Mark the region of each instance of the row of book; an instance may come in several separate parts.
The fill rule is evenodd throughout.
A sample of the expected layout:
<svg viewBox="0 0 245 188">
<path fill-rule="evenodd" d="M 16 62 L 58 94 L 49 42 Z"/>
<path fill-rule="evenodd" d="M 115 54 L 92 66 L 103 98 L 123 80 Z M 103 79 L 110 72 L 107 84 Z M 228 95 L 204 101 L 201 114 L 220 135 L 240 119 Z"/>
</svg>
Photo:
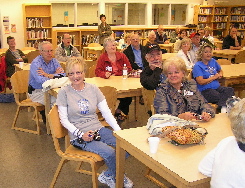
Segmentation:
<svg viewBox="0 0 245 188">
<path fill-rule="evenodd" d="M 213 29 L 226 29 L 227 28 L 227 24 L 225 23 L 214 23 L 213 25 Z"/>
<path fill-rule="evenodd" d="M 42 30 L 37 30 L 39 31 L 33 30 L 27 31 L 27 40 L 30 39 L 44 39 L 49 38 L 49 33 L 48 29 L 44 29 Z"/>
<path fill-rule="evenodd" d="M 231 9 L 231 14 L 245 14 L 245 8 L 240 7 L 236 7 Z"/>
<path fill-rule="evenodd" d="M 213 21 L 216 22 L 227 22 L 228 20 L 228 16 L 214 16 Z"/>
<path fill-rule="evenodd" d="M 82 41 L 81 44 L 84 45 L 88 45 L 90 43 L 99 43 L 99 36 L 94 34 L 91 34 L 87 35 L 82 35 L 82 39 L 81 37 Z"/>
<path fill-rule="evenodd" d="M 214 13 L 217 14 L 227 14 L 227 8 L 215 8 Z"/>
<path fill-rule="evenodd" d="M 207 22 L 208 21 L 208 17 L 206 16 L 198 16 L 198 22 Z"/>
<path fill-rule="evenodd" d="M 41 18 L 27 18 L 26 21 L 26 27 L 29 28 L 42 28 L 43 26 L 43 19 Z"/>
<path fill-rule="evenodd" d="M 231 16 L 231 21 L 240 22 L 244 22 L 245 20 L 245 16 Z"/>
<path fill-rule="evenodd" d="M 210 8 L 200 8 L 199 10 L 199 14 L 212 14 L 212 9 Z"/>
</svg>

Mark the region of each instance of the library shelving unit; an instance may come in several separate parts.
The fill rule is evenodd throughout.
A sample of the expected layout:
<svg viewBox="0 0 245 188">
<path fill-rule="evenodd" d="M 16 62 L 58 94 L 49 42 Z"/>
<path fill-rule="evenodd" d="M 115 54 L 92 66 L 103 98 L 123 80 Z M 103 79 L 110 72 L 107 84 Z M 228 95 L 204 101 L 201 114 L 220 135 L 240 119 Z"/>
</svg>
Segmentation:
<svg viewBox="0 0 245 188">
<path fill-rule="evenodd" d="M 237 27 L 242 39 L 244 38 L 245 26 L 245 6 L 233 5 L 235 6 L 226 6 L 200 5 L 196 5 L 194 8 L 194 24 L 198 25 L 199 28 L 203 28 L 207 26 L 211 27 L 213 30 L 213 35 L 218 38 L 220 37 L 224 37 L 229 34 L 229 30 L 233 24 Z"/>
<path fill-rule="evenodd" d="M 45 41 L 46 40 L 52 42 L 52 17 L 51 19 L 52 13 L 52 9 L 51 4 L 24 4 L 22 5 L 23 11 L 23 17 L 24 31 L 24 35 L 25 45 L 30 47 L 34 47 L 37 48 L 39 42 Z"/>
</svg>

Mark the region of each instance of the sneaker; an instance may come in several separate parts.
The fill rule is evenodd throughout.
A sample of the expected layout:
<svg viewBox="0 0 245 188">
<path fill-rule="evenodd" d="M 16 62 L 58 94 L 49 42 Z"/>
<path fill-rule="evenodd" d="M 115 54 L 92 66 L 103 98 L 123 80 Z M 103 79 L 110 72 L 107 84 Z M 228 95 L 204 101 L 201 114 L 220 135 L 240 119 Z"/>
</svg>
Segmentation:
<svg viewBox="0 0 245 188">
<path fill-rule="evenodd" d="M 125 174 L 124 176 L 124 188 L 132 188 L 133 187 L 133 183 L 128 177 L 127 178 Z"/>
<path fill-rule="evenodd" d="M 116 187 L 114 178 L 111 176 L 107 177 L 105 174 L 105 171 L 104 171 L 99 175 L 98 179 L 101 183 L 106 184 L 111 188 L 115 188 Z"/>
</svg>

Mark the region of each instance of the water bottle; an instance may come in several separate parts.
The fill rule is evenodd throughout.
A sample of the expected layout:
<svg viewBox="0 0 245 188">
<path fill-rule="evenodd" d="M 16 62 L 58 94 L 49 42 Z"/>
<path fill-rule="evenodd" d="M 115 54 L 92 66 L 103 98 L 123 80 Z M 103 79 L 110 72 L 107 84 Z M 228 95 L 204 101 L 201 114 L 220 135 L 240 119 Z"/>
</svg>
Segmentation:
<svg viewBox="0 0 245 188">
<path fill-rule="evenodd" d="M 127 64 L 124 64 L 123 69 L 123 79 L 127 79 L 128 73 L 128 69 L 126 65 Z"/>
</svg>

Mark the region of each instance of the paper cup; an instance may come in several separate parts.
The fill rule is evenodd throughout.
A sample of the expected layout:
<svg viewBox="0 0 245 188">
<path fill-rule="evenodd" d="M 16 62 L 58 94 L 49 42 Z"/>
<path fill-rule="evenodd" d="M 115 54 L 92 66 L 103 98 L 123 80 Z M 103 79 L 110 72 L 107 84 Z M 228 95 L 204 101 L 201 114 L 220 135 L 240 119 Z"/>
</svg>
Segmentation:
<svg viewBox="0 0 245 188">
<path fill-rule="evenodd" d="M 149 137 L 148 140 L 150 148 L 150 153 L 156 153 L 157 151 L 160 140 L 160 138 L 156 137 Z"/>
<path fill-rule="evenodd" d="M 22 70 L 23 66 L 24 62 L 19 62 L 19 65 Z"/>
</svg>

